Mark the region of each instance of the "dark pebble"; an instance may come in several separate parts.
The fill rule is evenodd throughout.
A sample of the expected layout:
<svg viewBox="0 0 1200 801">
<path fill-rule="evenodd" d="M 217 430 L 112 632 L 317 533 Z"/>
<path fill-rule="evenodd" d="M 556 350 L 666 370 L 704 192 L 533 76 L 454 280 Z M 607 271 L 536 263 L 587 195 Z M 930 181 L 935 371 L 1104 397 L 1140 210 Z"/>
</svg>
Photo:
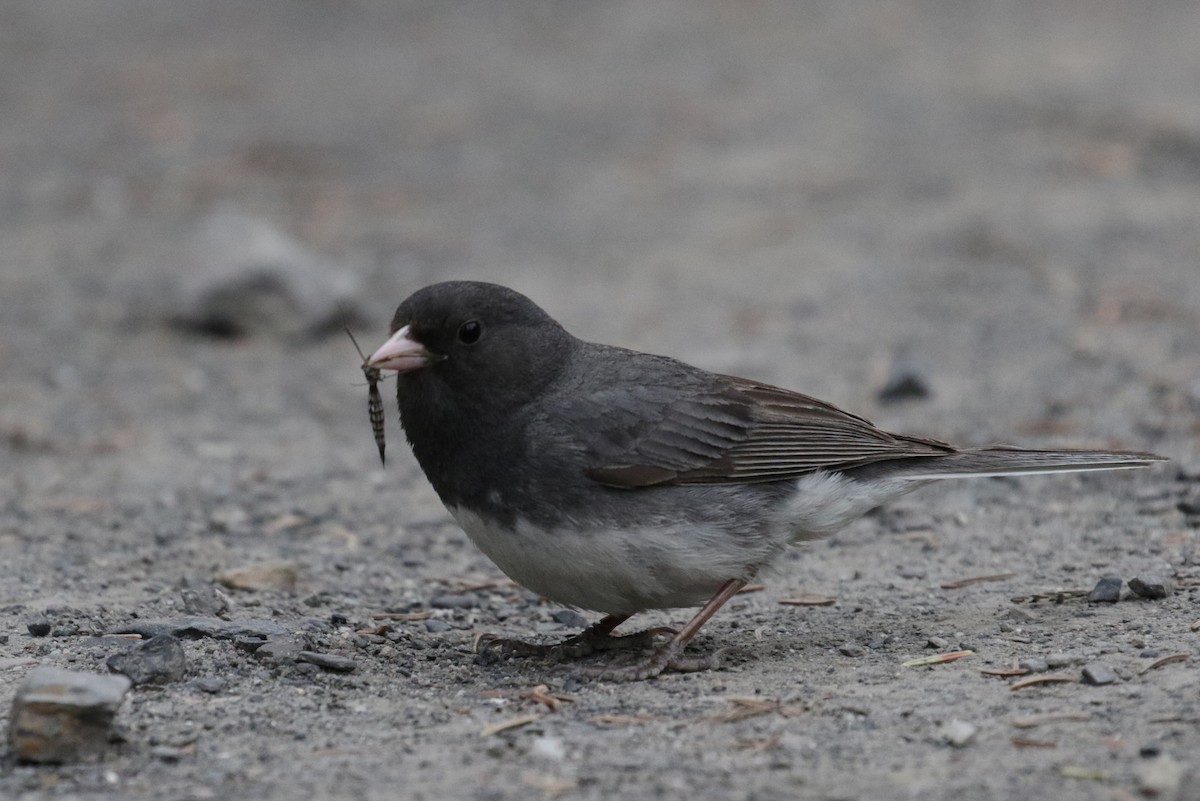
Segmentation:
<svg viewBox="0 0 1200 801">
<path fill-rule="evenodd" d="M 1153 758 L 1159 756 L 1162 752 L 1162 748 L 1160 744 L 1153 742 L 1144 744 L 1140 747 L 1138 753 L 1141 758 Z"/>
<path fill-rule="evenodd" d="M 1114 670 L 1108 664 L 1101 662 L 1093 662 L 1084 666 L 1082 673 L 1083 681 L 1088 684 L 1097 686 L 1110 684 L 1117 681 L 1118 677 Z"/>
<path fill-rule="evenodd" d="M 334 613 L 330 615 L 329 620 L 330 624 L 335 627 L 341 627 L 349 625 L 349 620 L 345 615 L 338 613 Z"/>
<path fill-rule="evenodd" d="M 186 658 L 182 645 L 176 637 L 163 634 L 146 641 L 136 647 L 110 656 L 105 662 L 111 671 L 125 675 L 136 685 L 157 684 L 165 684 L 180 680 L 186 671 Z"/>
<path fill-rule="evenodd" d="M 1178 510 L 1187 515 L 1200 515 L 1200 498 L 1193 498 L 1178 502 L 1177 506 Z"/>
<path fill-rule="evenodd" d="M 37 637 L 44 637 L 50 634 L 52 627 L 50 622 L 44 618 L 39 618 L 27 623 L 27 629 L 32 636 Z"/>
<path fill-rule="evenodd" d="M 427 632 L 432 633 L 443 633 L 448 631 L 452 628 L 449 624 L 442 620 L 438 619 L 430 619 L 423 622 Z"/>
<path fill-rule="evenodd" d="M 588 627 L 588 619 L 581 614 L 571 609 L 563 609 L 555 611 L 552 615 L 552 618 L 561 625 L 574 629 L 584 629 Z"/>
<path fill-rule="evenodd" d="M 931 392 L 928 380 L 920 364 L 907 354 L 901 354 L 896 357 L 884 386 L 880 388 L 877 394 L 879 401 L 886 404 L 909 400 L 923 399 L 929 397 Z"/>
<path fill-rule="evenodd" d="M 431 599 L 429 604 L 432 608 L 445 609 L 460 609 L 477 608 L 480 604 L 480 599 L 475 595 L 470 593 L 457 595 L 450 594 L 437 596 Z"/>
<path fill-rule="evenodd" d="M 1131 590 L 1140 597 L 1151 599 L 1159 599 L 1166 598 L 1174 592 L 1174 584 L 1172 580 L 1161 576 L 1153 575 L 1143 575 L 1131 579 L 1129 583 Z"/>
<path fill-rule="evenodd" d="M 344 656 L 308 651 L 302 651 L 296 657 L 298 661 L 310 663 L 323 669 L 341 673 L 353 672 L 357 668 L 357 664 L 354 660 Z"/>
<path fill-rule="evenodd" d="M 1121 578 L 1116 576 L 1105 576 L 1098 581 L 1087 597 L 1087 602 L 1098 603 L 1116 603 L 1120 597 L 1120 592 L 1123 582 Z"/>
</svg>

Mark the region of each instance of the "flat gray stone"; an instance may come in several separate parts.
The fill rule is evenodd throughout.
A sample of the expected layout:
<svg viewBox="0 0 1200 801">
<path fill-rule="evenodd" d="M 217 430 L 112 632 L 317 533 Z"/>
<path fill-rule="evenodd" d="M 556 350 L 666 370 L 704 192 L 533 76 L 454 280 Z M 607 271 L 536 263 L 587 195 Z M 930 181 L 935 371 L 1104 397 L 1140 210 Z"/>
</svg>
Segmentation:
<svg viewBox="0 0 1200 801">
<path fill-rule="evenodd" d="M 1115 683 L 1119 678 L 1111 666 L 1103 662 L 1093 662 L 1085 665 L 1082 671 L 1083 680 L 1086 684 L 1100 686 Z"/>
<path fill-rule="evenodd" d="M 127 677 L 80 672 L 41 666 L 30 672 L 14 697 L 9 718 L 8 742 L 20 761 L 43 763 L 67 763 L 96 758 L 106 751 L 110 744 L 112 724 L 118 709 L 131 684 Z"/>
<path fill-rule="evenodd" d="M 114 654 L 105 661 L 110 670 L 127 676 L 135 685 L 156 684 L 165 684 L 177 681 L 183 677 L 187 667 L 186 656 L 181 642 L 171 634 L 161 634 L 121 653 Z"/>
</svg>

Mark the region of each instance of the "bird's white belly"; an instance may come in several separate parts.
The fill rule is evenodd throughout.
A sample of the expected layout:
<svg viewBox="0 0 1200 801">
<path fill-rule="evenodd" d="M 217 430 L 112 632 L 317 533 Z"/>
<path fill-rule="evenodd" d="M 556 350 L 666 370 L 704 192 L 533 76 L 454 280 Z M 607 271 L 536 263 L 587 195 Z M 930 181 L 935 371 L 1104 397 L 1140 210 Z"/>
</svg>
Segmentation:
<svg viewBox="0 0 1200 801">
<path fill-rule="evenodd" d="M 613 614 L 630 614 L 649 609 L 700 606 L 729 578 L 751 578 L 766 554 L 732 547 L 726 532 L 679 524 L 624 529 L 620 531 L 574 526 L 570 520 L 551 532 L 520 519 L 512 529 L 487 521 L 468 509 L 447 506 L 449 512 L 472 540 L 504 573 L 519 584 L 551 600 L 568 605 Z"/>
</svg>

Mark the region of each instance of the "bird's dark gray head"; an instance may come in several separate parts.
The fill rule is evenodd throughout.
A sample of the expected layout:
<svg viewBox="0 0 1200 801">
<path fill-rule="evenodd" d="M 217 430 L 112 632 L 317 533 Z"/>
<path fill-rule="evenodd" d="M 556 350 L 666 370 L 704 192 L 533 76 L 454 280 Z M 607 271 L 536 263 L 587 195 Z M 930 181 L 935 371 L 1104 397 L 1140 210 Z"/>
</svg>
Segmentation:
<svg viewBox="0 0 1200 801">
<path fill-rule="evenodd" d="M 416 292 L 400 304 L 391 323 L 392 338 L 368 360 L 369 366 L 398 371 L 398 390 L 403 409 L 407 390 L 436 403 L 469 401 L 474 405 L 499 409 L 526 400 L 557 377 L 577 341 L 537 305 L 518 292 L 496 284 L 467 281 L 435 283 Z"/>
</svg>

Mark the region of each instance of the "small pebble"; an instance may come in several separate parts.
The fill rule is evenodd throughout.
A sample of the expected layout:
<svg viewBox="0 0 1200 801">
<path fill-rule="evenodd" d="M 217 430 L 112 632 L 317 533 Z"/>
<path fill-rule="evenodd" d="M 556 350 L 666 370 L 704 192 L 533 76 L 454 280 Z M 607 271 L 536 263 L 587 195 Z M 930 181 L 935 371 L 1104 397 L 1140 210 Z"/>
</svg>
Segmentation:
<svg viewBox="0 0 1200 801">
<path fill-rule="evenodd" d="M 220 692 L 226 688 L 228 683 L 225 679 L 220 677 L 211 676 L 209 677 L 202 677 L 197 679 L 192 683 L 197 689 L 210 694 L 215 694 Z"/>
<path fill-rule="evenodd" d="M 1018 667 L 1033 673 L 1042 673 L 1049 670 L 1050 666 L 1047 660 L 1040 657 L 1030 657 L 1019 660 Z"/>
<path fill-rule="evenodd" d="M 1177 502 L 1177 509 L 1181 512 L 1187 515 L 1200 515 L 1200 497 L 1187 499 Z"/>
<path fill-rule="evenodd" d="M 152 757 L 168 762 L 176 762 L 186 753 L 184 749 L 168 745 L 158 745 L 151 747 L 150 752 Z"/>
<path fill-rule="evenodd" d="M 938 636 L 933 636 L 928 638 L 926 645 L 926 647 L 938 650 L 943 650 L 949 648 L 949 640 Z"/>
<path fill-rule="evenodd" d="M 194 587 L 185 587 L 179 591 L 185 613 L 193 615 L 219 616 L 229 611 L 229 600 L 227 596 L 214 586 L 206 584 Z"/>
<path fill-rule="evenodd" d="M 551 761 L 562 761 L 566 755 L 566 747 L 560 738 L 548 735 L 544 735 L 534 738 L 530 744 L 530 754 Z"/>
<path fill-rule="evenodd" d="M 301 651 L 296 657 L 298 661 L 310 663 L 323 669 L 341 673 L 353 672 L 357 668 L 357 664 L 353 659 L 343 656 L 310 651 Z"/>
<path fill-rule="evenodd" d="M 1180 465 L 1178 473 L 1179 480 L 1184 481 L 1200 481 L 1200 459 L 1194 459 Z"/>
<path fill-rule="evenodd" d="M 1130 588 L 1136 595 L 1149 599 L 1161 599 L 1170 596 L 1174 590 L 1174 582 L 1170 579 L 1158 575 L 1148 574 L 1135 577 L 1129 581 Z"/>
<path fill-rule="evenodd" d="M 838 651 L 843 655 L 847 657 L 862 657 L 865 653 L 865 649 L 860 645 L 853 643 L 848 643 L 838 646 Z"/>
<path fill-rule="evenodd" d="M 1093 662 L 1084 666 L 1082 673 L 1083 681 L 1088 684 L 1098 686 L 1111 684 L 1117 681 L 1118 677 L 1114 670 L 1107 663 L 1101 662 Z"/>
<path fill-rule="evenodd" d="M 255 591 L 278 591 L 289 592 L 295 589 L 299 572 L 295 564 L 285 562 L 277 562 L 244 566 L 223 571 L 216 575 L 216 581 L 231 589 Z"/>
<path fill-rule="evenodd" d="M 575 611 L 570 609 L 563 609 L 555 611 L 551 617 L 560 624 L 566 627 L 574 629 L 583 629 L 587 628 L 589 624 L 587 618 Z"/>
<path fill-rule="evenodd" d="M 1049 668 L 1057 669 L 1069 666 L 1076 663 L 1081 660 L 1077 657 L 1069 654 L 1055 653 L 1047 656 L 1046 661 Z"/>
<path fill-rule="evenodd" d="M 974 739 L 978 730 L 976 726 L 968 722 L 955 719 L 942 724 L 939 728 L 938 734 L 941 739 L 952 746 L 961 748 L 970 744 Z"/>
<path fill-rule="evenodd" d="M 52 627 L 50 622 L 44 618 L 38 618 L 27 623 L 27 629 L 32 636 L 37 637 L 44 637 L 50 634 Z"/>
<path fill-rule="evenodd" d="M 1116 576 L 1105 576 L 1098 581 L 1087 597 L 1087 601 L 1093 603 L 1115 603 L 1119 601 L 1121 588 L 1123 582 L 1121 578 Z"/>
<path fill-rule="evenodd" d="M 915 400 L 927 398 L 931 393 L 929 382 L 922 364 L 906 352 L 900 352 L 895 356 L 885 383 L 878 391 L 877 396 L 880 402 L 887 404 L 907 400 Z"/>
<path fill-rule="evenodd" d="M 451 630 L 451 626 L 444 620 L 434 618 L 424 621 L 424 626 L 427 632 L 432 633 L 444 633 Z"/>
</svg>

